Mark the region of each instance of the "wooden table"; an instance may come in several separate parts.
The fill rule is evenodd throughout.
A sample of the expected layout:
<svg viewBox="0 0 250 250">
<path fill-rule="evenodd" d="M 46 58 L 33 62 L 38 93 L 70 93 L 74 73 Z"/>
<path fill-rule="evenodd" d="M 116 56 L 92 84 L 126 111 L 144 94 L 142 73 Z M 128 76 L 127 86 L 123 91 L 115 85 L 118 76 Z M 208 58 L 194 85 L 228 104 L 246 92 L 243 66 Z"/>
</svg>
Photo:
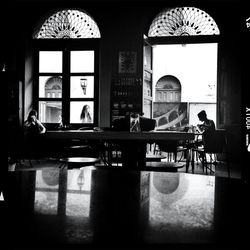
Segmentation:
<svg viewBox="0 0 250 250">
<path fill-rule="evenodd" d="M 46 138 L 55 139 L 80 139 L 84 140 L 85 139 L 89 140 L 93 139 L 104 140 L 113 140 L 117 141 L 120 140 L 124 141 L 133 140 L 147 142 L 154 141 L 177 140 L 194 140 L 195 136 L 194 133 L 174 131 L 160 131 L 140 132 L 118 131 L 106 131 L 80 130 L 58 130 L 54 131 L 46 131 Z"/>
<path fill-rule="evenodd" d="M 58 130 L 56 131 L 47 131 L 45 137 L 49 139 L 59 140 L 64 139 L 92 140 L 96 140 L 104 142 L 107 141 L 113 141 L 119 144 L 122 150 L 122 156 L 123 166 L 126 166 L 128 168 L 140 168 L 140 166 L 144 166 L 146 161 L 146 143 L 153 143 L 158 141 L 179 140 L 194 140 L 195 136 L 194 133 L 174 131 L 160 131 L 140 132 L 118 131 L 107 131 L 103 130 L 99 131 L 87 130 Z"/>
</svg>

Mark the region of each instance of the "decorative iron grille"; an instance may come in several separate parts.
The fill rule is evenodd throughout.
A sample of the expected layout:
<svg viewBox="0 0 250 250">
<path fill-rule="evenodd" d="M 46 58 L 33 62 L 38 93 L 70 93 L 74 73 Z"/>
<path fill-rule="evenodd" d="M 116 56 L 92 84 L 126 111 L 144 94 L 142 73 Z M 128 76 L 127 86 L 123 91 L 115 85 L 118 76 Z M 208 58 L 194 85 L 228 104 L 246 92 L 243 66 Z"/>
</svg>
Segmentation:
<svg viewBox="0 0 250 250">
<path fill-rule="evenodd" d="M 152 22 L 148 34 L 149 37 L 153 37 L 176 36 L 188 36 L 209 35 L 219 35 L 220 33 L 217 25 L 213 18 L 208 14 L 202 10 L 194 7 L 178 7 L 180 8 L 165 9 L 158 14 Z"/>
<path fill-rule="evenodd" d="M 61 39 L 84 38 L 100 38 L 100 32 L 98 27 L 95 21 L 85 12 L 73 9 L 69 9 L 63 10 L 58 11 L 47 18 L 39 27 L 33 34 L 33 38 L 38 39 Z"/>
</svg>

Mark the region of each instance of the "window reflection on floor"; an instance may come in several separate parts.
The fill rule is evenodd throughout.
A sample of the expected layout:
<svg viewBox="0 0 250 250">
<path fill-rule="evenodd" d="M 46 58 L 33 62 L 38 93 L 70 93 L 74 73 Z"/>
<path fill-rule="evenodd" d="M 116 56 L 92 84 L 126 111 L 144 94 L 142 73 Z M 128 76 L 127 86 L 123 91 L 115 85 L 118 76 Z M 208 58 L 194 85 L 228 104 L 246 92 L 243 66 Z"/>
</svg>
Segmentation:
<svg viewBox="0 0 250 250">
<path fill-rule="evenodd" d="M 65 211 L 65 216 L 89 217 L 90 198 L 91 178 L 91 170 L 85 169 L 77 169 L 66 171 L 60 173 L 60 169 L 54 168 L 56 169 L 48 169 L 38 170 L 36 175 L 35 208 L 36 213 L 56 215 L 60 211 Z"/>
<path fill-rule="evenodd" d="M 182 235 L 182 239 L 184 240 L 183 235 L 186 236 L 194 230 L 197 230 L 204 233 L 204 231 L 208 232 L 213 230 L 214 210 L 214 201 L 215 179 L 213 176 L 200 176 L 171 173 L 167 173 L 167 176 L 162 173 L 155 172 L 151 174 L 150 187 L 150 198 L 149 227 L 152 235 L 157 231 L 161 233 L 168 233 L 172 235 L 174 231 L 178 235 Z M 187 239 L 191 241 L 193 239 Z M 198 235 L 197 238 L 200 240 Z"/>
<path fill-rule="evenodd" d="M 67 190 L 68 190 L 67 194 L 66 211 L 66 215 L 69 216 L 80 216 L 89 217 L 90 201 L 91 178 L 91 170 L 85 169 L 76 169 L 78 170 L 68 171 L 68 180 Z"/>
<path fill-rule="evenodd" d="M 36 176 L 35 197 L 35 204 L 34 208 L 36 213 L 46 214 L 50 214 L 54 215 L 57 214 L 58 195 L 59 179 L 59 170 L 57 169 L 46 169 L 42 170 L 37 170 L 36 172 Z"/>
</svg>

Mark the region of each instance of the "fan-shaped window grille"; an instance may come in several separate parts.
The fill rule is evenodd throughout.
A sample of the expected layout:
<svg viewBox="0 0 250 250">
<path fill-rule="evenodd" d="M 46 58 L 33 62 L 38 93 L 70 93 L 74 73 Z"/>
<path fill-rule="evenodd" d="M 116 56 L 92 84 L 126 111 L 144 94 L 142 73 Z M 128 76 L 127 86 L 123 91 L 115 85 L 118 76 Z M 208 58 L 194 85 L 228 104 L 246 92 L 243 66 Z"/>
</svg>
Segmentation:
<svg viewBox="0 0 250 250">
<path fill-rule="evenodd" d="M 214 20 L 210 15 L 203 11 L 197 8 L 193 7 L 179 7 L 181 8 L 165 9 L 158 14 L 153 21 L 150 27 L 148 34 L 149 37 L 153 37 L 176 36 L 187 36 L 208 35 L 219 35 L 219 30 L 217 25 Z"/>
<path fill-rule="evenodd" d="M 64 10 L 58 11 L 53 14 L 45 20 L 33 34 L 33 38 L 38 39 L 60 39 L 67 38 L 65 39 L 76 38 L 100 38 L 100 32 L 98 27 L 95 21 L 87 14 L 85 12 L 73 9 Z"/>
</svg>

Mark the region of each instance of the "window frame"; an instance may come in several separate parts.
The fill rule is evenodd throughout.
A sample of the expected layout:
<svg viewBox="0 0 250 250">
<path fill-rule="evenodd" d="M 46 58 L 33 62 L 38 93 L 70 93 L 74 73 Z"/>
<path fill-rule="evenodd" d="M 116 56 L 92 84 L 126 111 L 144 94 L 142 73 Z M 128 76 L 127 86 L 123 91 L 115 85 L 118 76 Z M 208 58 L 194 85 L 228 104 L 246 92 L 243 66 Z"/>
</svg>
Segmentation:
<svg viewBox="0 0 250 250">
<path fill-rule="evenodd" d="M 64 124 L 71 129 L 78 129 L 81 127 L 87 127 L 92 128 L 98 126 L 99 122 L 98 117 L 99 119 L 99 39 L 95 38 L 90 38 L 88 39 L 41 39 L 33 40 L 34 44 L 34 70 L 33 103 L 33 107 L 37 110 L 39 115 L 39 101 L 46 101 L 50 100 L 62 102 L 62 114 L 64 118 Z M 94 50 L 94 72 L 74 73 L 70 73 L 70 51 L 76 51 L 79 50 Z M 70 98 L 70 76 L 81 76 L 79 75 L 94 76 L 94 94 L 93 98 Z M 93 116 L 93 123 L 70 123 L 70 101 L 93 101 L 94 105 Z M 39 51 L 62 51 L 63 56 L 62 61 L 62 73 L 39 73 Z M 57 98 L 39 97 L 39 76 L 47 76 L 55 76 L 62 75 L 62 98 Z M 59 123 L 44 123 L 47 129 L 56 129 L 59 127 Z"/>
<path fill-rule="evenodd" d="M 216 127 L 220 127 L 219 118 L 220 120 L 219 113 L 220 105 L 219 98 L 220 94 L 221 96 L 220 88 L 221 84 L 220 80 L 220 69 L 221 61 L 219 60 L 220 50 L 220 46 L 222 42 L 222 38 L 223 39 L 221 34 L 217 35 L 208 35 L 188 36 L 177 36 L 157 37 L 148 37 L 147 39 L 150 44 L 154 47 L 156 45 L 161 45 L 182 44 L 192 44 L 213 43 L 217 43 L 217 73 L 216 94 L 216 102 L 215 100 L 216 108 Z M 154 106 L 154 101 L 153 104 Z M 195 102 L 190 102 L 193 103 Z"/>
</svg>

